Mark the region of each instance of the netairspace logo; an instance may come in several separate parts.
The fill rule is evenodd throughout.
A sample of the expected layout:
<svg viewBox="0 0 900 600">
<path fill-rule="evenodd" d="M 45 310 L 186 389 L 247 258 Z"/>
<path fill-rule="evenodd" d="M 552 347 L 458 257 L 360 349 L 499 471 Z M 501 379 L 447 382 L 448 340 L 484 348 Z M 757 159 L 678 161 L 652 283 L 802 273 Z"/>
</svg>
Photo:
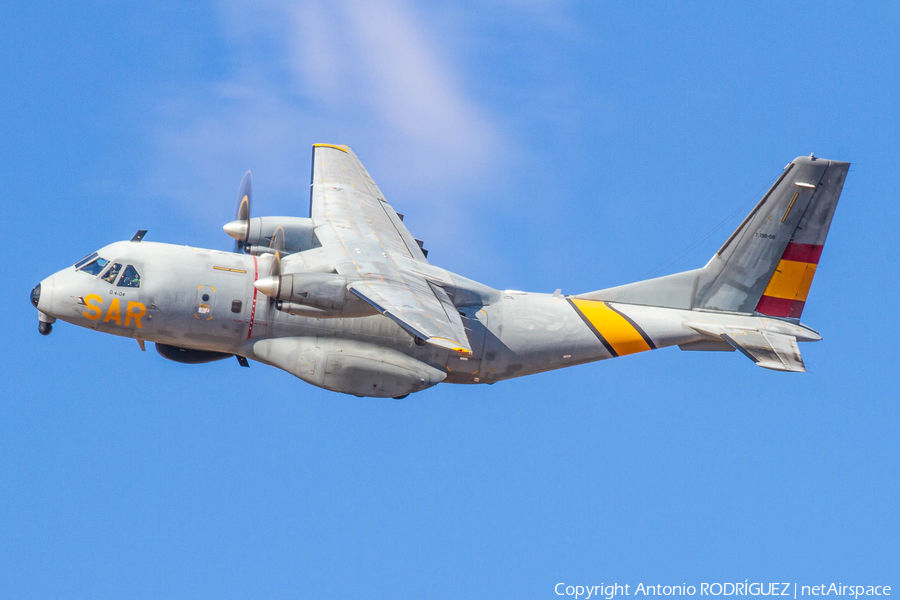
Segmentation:
<svg viewBox="0 0 900 600">
<path fill-rule="evenodd" d="M 568 596 L 578 600 L 601 599 L 612 600 L 618 596 L 723 596 L 787 596 L 796 599 L 800 596 L 851 596 L 856 600 L 863 596 L 890 596 L 891 586 L 877 585 L 844 585 L 840 583 L 821 584 L 812 586 L 793 583 L 764 583 L 750 582 L 748 578 L 745 582 L 701 583 L 697 586 L 684 583 L 676 585 L 623 584 L 576 585 L 560 582 L 555 585 L 554 592 L 559 596 Z"/>
</svg>

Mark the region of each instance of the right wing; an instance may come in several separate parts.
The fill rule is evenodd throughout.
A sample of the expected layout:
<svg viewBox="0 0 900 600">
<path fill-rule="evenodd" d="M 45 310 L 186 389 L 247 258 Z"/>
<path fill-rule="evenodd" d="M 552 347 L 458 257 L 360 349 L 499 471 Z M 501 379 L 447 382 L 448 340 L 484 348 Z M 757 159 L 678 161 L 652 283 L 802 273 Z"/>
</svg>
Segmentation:
<svg viewBox="0 0 900 600">
<path fill-rule="evenodd" d="M 350 147 L 315 143 L 313 147 L 310 216 L 318 222 L 326 222 L 340 229 L 350 229 L 383 247 L 389 254 L 423 262 L 428 262 L 419 244 L 407 229 L 399 215 L 385 199 L 383 194 Z"/>
</svg>

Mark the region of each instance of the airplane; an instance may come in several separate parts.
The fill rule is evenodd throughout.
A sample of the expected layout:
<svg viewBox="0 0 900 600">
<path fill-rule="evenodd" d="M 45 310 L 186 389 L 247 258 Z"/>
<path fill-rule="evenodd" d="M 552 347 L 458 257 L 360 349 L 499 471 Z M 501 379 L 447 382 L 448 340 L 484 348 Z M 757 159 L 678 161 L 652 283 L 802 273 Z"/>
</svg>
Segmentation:
<svg viewBox="0 0 900 600">
<path fill-rule="evenodd" d="M 164 358 L 192 365 L 233 357 L 244 367 L 252 360 L 279 368 L 308 383 L 332 391 L 366 397 L 402 398 L 440 383 L 489 384 L 516 377 L 672 346 L 688 351 L 739 351 L 762 368 L 790 372 L 806 371 L 797 342 L 819 341 L 820 334 L 799 322 L 850 163 L 803 156 L 791 161 L 758 203 L 704 267 L 578 295 L 497 290 L 431 264 L 421 241 L 413 237 L 350 147 L 323 143 L 313 145 L 309 217 L 251 217 L 252 179 L 248 170 L 239 187 L 234 219 L 223 228 L 235 240 L 232 252 L 144 241 L 145 229 L 129 240 L 109 244 L 40 282 L 30 295 L 38 314 L 40 334 L 49 335 L 56 320 L 136 340 L 143 351 L 148 340 Z"/>
</svg>

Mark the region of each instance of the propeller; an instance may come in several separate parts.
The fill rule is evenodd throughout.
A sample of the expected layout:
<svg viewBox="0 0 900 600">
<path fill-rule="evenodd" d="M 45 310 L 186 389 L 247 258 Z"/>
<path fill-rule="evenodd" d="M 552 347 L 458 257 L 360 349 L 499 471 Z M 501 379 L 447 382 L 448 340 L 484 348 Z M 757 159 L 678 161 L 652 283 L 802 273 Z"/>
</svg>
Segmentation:
<svg viewBox="0 0 900 600">
<path fill-rule="evenodd" d="M 235 205 L 234 215 L 234 219 L 223 227 L 226 233 L 235 239 L 235 252 L 244 252 L 247 240 L 249 236 L 250 220 L 250 210 L 252 199 L 252 176 L 249 170 L 244 175 L 240 184 Z"/>
</svg>

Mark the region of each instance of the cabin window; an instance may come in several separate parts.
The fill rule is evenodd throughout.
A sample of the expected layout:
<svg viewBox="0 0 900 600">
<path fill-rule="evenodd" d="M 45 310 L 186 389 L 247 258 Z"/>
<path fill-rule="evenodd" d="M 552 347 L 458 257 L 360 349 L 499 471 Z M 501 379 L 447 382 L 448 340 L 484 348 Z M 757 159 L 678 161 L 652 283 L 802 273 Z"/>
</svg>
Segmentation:
<svg viewBox="0 0 900 600">
<path fill-rule="evenodd" d="M 242 301 L 240 300 L 233 300 L 232 304 L 231 305 L 231 311 L 234 313 L 240 313 L 242 309 Z"/>
<path fill-rule="evenodd" d="M 118 287 L 124 287 L 139 288 L 141 279 L 140 275 L 132 265 L 128 265 L 125 269 L 122 277 L 118 283 Z"/>
<path fill-rule="evenodd" d="M 79 269 L 88 262 L 92 260 L 98 256 L 98 252 L 93 252 L 77 262 L 74 266 L 76 270 Z"/>
<path fill-rule="evenodd" d="M 89 262 L 79 269 L 92 275 L 97 275 L 109 264 L 109 260 L 99 257 L 91 262 Z"/>
<path fill-rule="evenodd" d="M 122 265 L 119 263 L 115 263 L 102 275 L 101 279 L 111 284 L 114 283 L 121 269 Z"/>
</svg>

